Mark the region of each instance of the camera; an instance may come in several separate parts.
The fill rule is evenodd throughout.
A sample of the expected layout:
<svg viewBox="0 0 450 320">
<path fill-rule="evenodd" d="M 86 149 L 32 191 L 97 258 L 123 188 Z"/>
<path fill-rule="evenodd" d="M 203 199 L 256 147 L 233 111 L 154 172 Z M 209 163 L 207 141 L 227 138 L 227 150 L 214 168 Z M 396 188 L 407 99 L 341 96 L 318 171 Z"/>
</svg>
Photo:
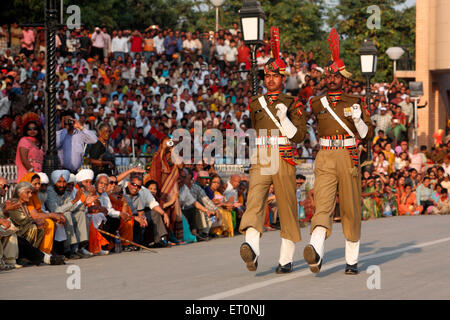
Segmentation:
<svg viewBox="0 0 450 320">
<path fill-rule="evenodd" d="M 67 122 L 67 123 L 69 126 L 73 126 L 75 122 L 73 121 L 75 120 L 69 119 Z"/>
<path fill-rule="evenodd" d="M 169 147 L 173 147 L 174 145 L 174 143 L 172 139 L 170 139 L 170 140 L 166 142 L 166 145 Z"/>
</svg>

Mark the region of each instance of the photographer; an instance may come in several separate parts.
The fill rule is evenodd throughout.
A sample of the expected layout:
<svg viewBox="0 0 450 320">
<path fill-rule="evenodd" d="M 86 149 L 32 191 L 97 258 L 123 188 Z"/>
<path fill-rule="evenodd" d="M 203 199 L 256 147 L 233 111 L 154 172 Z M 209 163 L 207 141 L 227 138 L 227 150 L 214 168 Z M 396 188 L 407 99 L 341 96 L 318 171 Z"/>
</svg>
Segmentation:
<svg viewBox="0 0 450 320">
<path fill-rule="evenodd" d="M 93 144 L 97 142 L 97 137 L 95 133 L 83 127 L 74 117 L 73 112 L 68 111 L 63 115 L 61 123 L 62 130 L 57 131 L 56 141 L 59 159 L 63 168 L 67 169 L 73 173 L 76 173 L 81 166 L 83 161 L 83 156 L 86 144 Z"/>
</svg>

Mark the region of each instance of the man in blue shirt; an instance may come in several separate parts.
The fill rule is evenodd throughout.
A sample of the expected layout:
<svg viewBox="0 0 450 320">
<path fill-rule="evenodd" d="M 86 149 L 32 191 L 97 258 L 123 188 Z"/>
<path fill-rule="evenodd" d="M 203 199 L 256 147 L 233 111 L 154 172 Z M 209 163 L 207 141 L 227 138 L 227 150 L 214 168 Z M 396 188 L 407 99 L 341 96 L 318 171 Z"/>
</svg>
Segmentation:
<svg viewBox="0 0 450 320">
<path fill-rule="evenodd" d="M 82 165 L 85 148 L 86 144 L 92 144 L 96 143 L 98 139 L 96 133 L 82 127 L 80 123 L 74 118 L 73 113 L 69 112 L 63 116 L 61 125 L 62 129 L 57 132 L 56 141 L 59 159 L 63 168 L 67 169 L 75 174 Z"/>
</svg>

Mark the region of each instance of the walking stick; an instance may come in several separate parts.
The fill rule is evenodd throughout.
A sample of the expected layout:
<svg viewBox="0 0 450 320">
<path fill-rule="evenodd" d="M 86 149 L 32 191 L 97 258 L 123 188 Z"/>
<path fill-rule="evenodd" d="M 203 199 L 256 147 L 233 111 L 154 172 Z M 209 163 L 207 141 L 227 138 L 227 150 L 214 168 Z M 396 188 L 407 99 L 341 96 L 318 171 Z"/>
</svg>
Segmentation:
<svg viewBox="0 0 450 320">
<path fill-rule="evenodd" d="M 114 235 L 108 232 L 104 231 L 100 229 L 96 229 L 100 232 L 107 235 L 123 241 L 130 243 L 130 244 L 148 251 L 153 253 L 157 253 L 157 251 L 152 250 L 146 247 L 133 242 L 123 238 L 119 236 Z"/>
</svg>

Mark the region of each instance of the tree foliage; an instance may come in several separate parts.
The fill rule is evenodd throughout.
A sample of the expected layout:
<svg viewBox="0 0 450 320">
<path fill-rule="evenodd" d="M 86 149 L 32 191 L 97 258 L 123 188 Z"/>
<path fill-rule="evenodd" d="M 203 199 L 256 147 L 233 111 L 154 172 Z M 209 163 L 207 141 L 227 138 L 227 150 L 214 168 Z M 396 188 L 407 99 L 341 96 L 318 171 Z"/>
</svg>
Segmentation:
<svg viewBox="0 0 450 320">
<path fill-rule="evenodd" d="M 378 58 L 377 73 L 375 77 L 375 81 L 379 81 L 393 78 L 393 74 L 392 62 L 385 52 L 389 47 L 396 46 L 400 46 L 407 50 L 413 60 L 415 56 L 415 7 L 407 8 L 400 11 L 395 9 L 396 5 L 404 4 L 405 0 L 373 0 L 369 2 L 362 0 L 340 0 L 337 6 L 328 11 L 328 24 L 332 27 L 336 27 L 341 37 L 341 55 L 349 70 L 351 70 L 356 77 L 360 77 L 359 57 L 358 53 L 364 39 L 371 39 L 377 47 L 378 51 Z M 377 5 L 381 10 L 381 24 L 379 29 L 376 28 L 372 29 L 368 28 L 366 23 L 371 13 L 367 13 L 367 8 L 372 5 Z"/>
</svg>

